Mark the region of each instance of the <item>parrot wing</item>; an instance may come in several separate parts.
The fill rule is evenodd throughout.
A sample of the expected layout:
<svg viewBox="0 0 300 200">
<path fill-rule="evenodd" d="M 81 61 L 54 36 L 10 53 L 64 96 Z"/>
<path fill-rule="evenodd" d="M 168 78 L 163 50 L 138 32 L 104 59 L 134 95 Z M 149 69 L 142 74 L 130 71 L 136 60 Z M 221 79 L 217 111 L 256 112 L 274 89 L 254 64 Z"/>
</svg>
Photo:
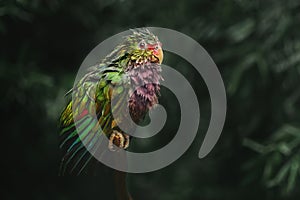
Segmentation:
<svg viewBox="0 0 300 200">
<path fill-rule="evenodd" d="M 60 175 L 66 174 L 67 172 L 71 174 L 75 173 L 80 174 L 93 157 L 90 152 L 96 152 L 96 151 L 101 143 L 98 131 L 100 127 L 105 135 L 109 135 L 112 131 L 115 125 L 111 111 L 111 100 L 112 90 L 116 88 L 117 93 L 122 93 L 123 89 L 123 84 L 119 84 L 124 81 L 123 70 L 114 65 L 107 67 L 101 66 L 99 65 L 97 69 L 86 74 L 69 93 L 72 93 L 73 97 L 63 111 L 60 117 L 60 146 L 64 151 L 65 153 L 62 159 L 60 169 Z"/>
</svg>

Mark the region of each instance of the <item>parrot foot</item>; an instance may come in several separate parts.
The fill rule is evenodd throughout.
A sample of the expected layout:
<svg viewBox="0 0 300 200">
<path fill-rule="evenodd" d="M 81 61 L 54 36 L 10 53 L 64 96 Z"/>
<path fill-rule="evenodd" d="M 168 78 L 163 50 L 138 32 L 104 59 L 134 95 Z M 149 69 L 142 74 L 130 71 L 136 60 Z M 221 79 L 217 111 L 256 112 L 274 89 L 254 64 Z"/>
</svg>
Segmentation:
<svg viewBox="0 0 300 200">
<path fill-rule="evenodd" d="M 111 151 L 115 151 L 119 149 L 118 148 L 126 149 L 129 147 L 129 139 L 130 141 L 129 135 L 125 134 L 126 133 L 121 133 L 115 130 L 114 130 L 112 134 L 111 135 L 110 134 L 108 147 Z M 115 147 L 119 147 L 117 148 Z"/>
</svg>

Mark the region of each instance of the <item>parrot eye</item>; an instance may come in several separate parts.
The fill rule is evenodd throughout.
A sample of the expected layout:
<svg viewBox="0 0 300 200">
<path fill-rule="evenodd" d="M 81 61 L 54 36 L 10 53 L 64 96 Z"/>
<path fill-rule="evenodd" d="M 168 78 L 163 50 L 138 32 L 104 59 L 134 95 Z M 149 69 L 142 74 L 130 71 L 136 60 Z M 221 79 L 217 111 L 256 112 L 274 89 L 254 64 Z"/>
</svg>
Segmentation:
<svg viewBox="0 0 300 200">
<path fill-rule="evenodd" d="M 158 50 L 159 48 L 158 44 L 156 47 L 155 45 L 155 50 Z"/>
<path fill-rule="evenodd" d="M 141 49 L 145 49 L 146 47 L 146 43 L 143 41 L 142 40 L 139 44 L 139 46 Z"/>
</svg>

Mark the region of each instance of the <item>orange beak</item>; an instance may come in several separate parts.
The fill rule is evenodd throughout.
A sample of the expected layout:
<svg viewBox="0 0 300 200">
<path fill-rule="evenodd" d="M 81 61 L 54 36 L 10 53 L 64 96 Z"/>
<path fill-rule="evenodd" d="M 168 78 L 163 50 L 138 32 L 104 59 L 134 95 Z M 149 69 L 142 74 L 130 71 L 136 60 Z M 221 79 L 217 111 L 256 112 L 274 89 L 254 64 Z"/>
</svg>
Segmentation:
<svg viewBox="0 0 300 200">
<path fill-rule="evenodd" d="M 160 65 L 161 64 L 163 60 L 163 51 L 161 47 L 160 46 L 158 50 L 154 50 L 153 53 L 159 60 Z"/>
<path fill-rule="evenodd" d="M 149 43 L 148 48 L 148 50 L 151 50 L 154 56 L 155 55 L 159 60 L 159 64 L 161 64 L 163 60 L 163 51 L 161 45 L 161 44 L 150 45 Z"/>
<path fill-rule="evenodd" d="M 159 48 L 157 56 L 159 59 L 159 63 L 161 64 L 163 60 L 163 52 L 162 48 Z"/>
</svg>

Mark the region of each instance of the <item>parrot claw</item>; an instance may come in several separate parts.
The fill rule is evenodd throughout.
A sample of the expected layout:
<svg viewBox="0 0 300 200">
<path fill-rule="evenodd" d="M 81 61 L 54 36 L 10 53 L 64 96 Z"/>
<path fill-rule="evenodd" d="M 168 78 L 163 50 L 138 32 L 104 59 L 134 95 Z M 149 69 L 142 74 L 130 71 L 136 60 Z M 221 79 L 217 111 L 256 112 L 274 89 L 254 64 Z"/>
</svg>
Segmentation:
<svg viewBox="0 0 300 200">
<path fill-rule="evenodd" d="M 114 151 L 121 150 L 117 148 L 126 149 L 129 147 L 129 135 L 122 133 L 119 132 L 114 130 L 112 134 L 111 134 L 109 138 L 109 142 L 108 146 L 109 150 Z"/>
</svg>

